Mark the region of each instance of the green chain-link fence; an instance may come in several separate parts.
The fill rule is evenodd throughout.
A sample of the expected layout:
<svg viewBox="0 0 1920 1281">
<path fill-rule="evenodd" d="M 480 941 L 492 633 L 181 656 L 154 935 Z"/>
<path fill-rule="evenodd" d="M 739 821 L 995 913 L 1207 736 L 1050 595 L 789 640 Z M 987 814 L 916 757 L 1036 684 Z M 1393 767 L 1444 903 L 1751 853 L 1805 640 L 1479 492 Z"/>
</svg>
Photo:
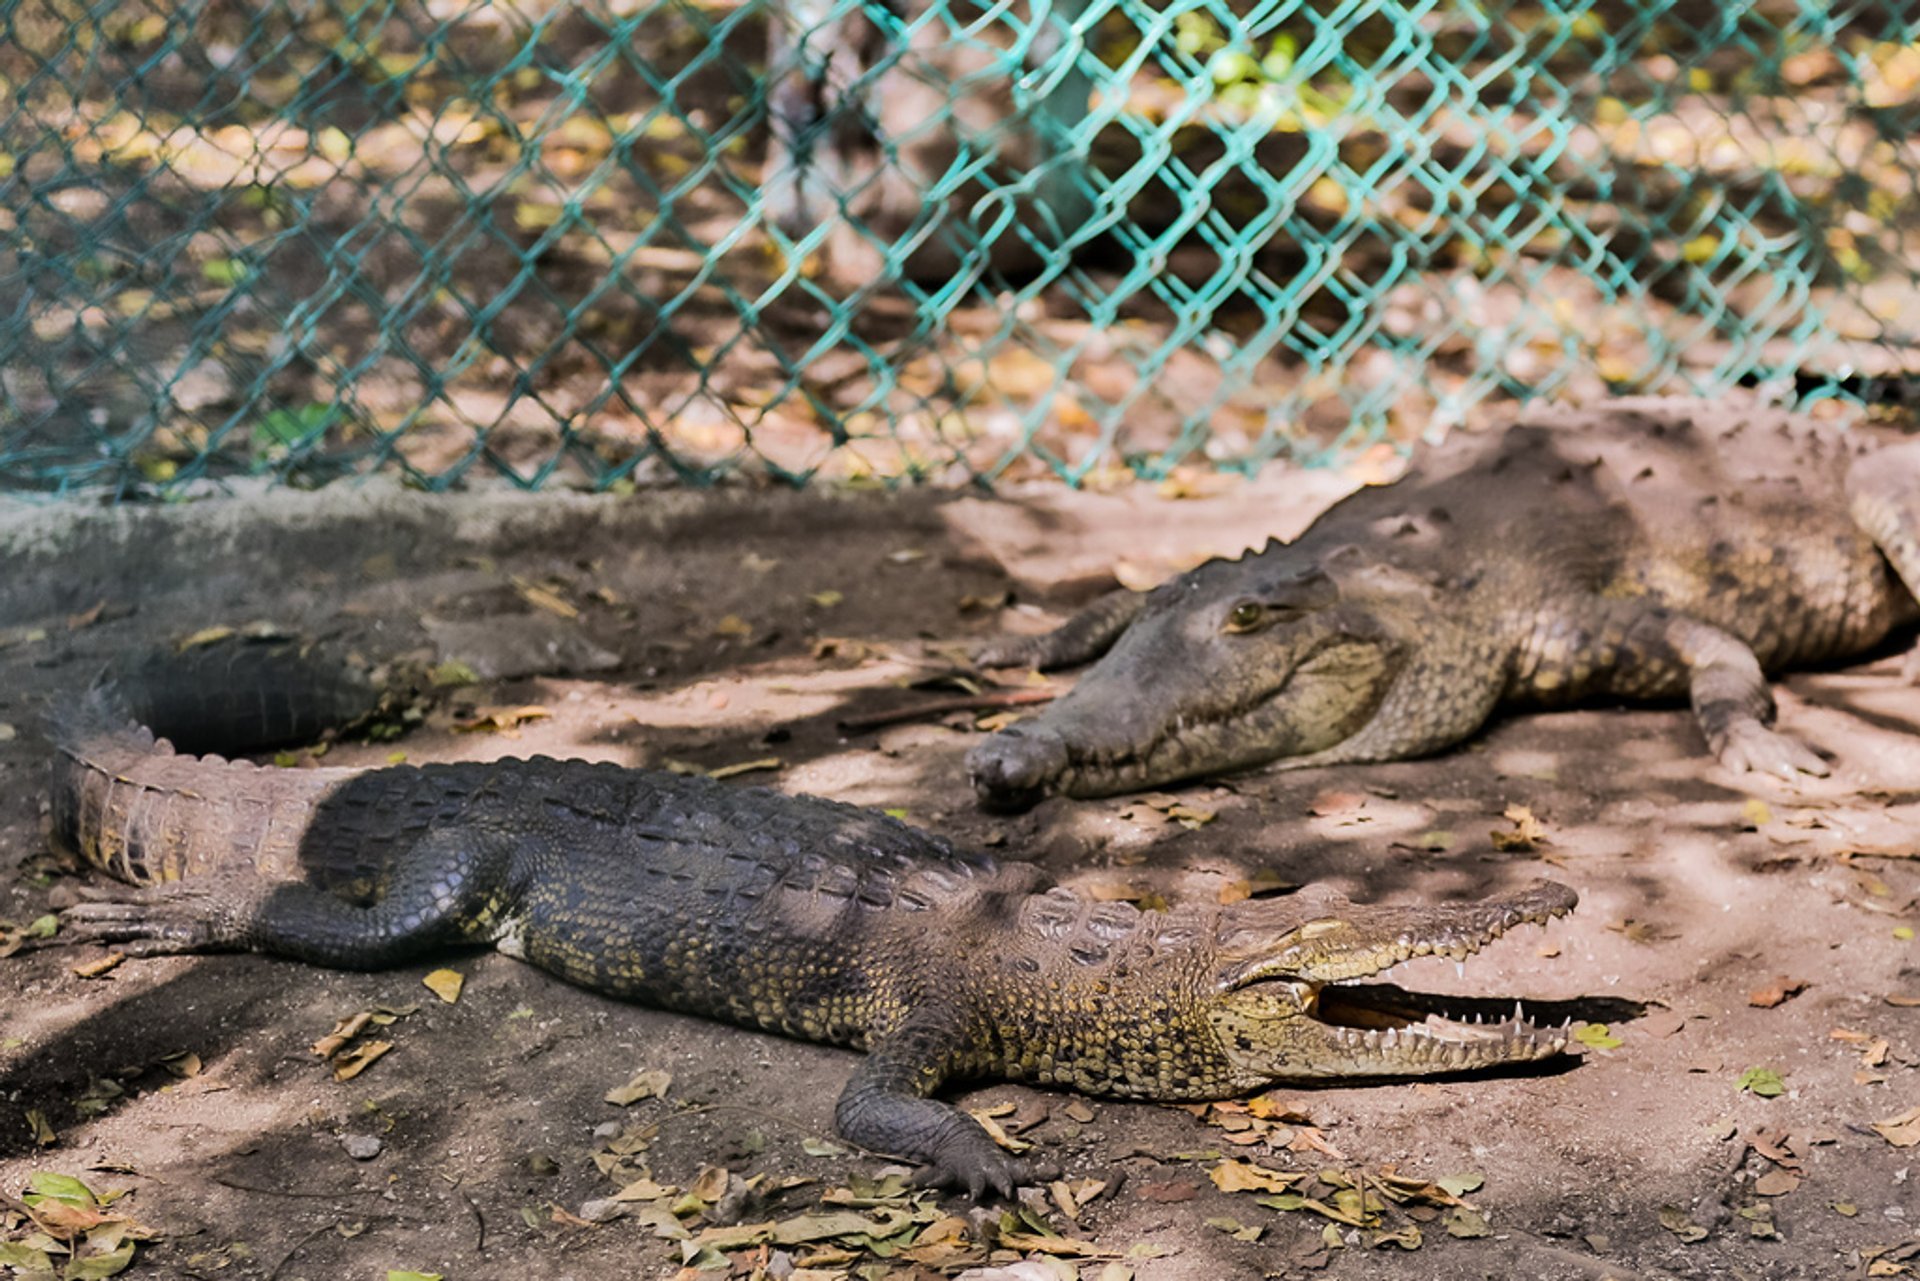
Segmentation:
<svg viewBox="0 0 1920 1281">
<path fill-rule="evenodd" d="M 1920 3 L 1672 0 L 914 0 L 902 9 L 879 0 L 290 0 L 127 4 L 0 0 L 0 488 L 164 493 L 249 473 L 306 483 L 386 467 L 434 487 L 489 469 L 531 486 L 725 476 L 987 479 L 1051 470 L 1076 481 L 1259 461 L 1420 434 L 1510 398 L 1770 386 L 1803 400 L 1913 389 L 1920 360 Z"/>
</svg>

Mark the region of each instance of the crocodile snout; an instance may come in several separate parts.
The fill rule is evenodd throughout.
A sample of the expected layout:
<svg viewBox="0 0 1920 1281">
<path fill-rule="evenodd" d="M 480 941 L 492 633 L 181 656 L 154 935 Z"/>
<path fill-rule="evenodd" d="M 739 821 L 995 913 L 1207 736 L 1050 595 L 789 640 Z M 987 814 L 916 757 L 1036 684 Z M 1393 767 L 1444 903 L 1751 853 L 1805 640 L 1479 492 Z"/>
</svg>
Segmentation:
<svg viewBox="0 0 1920 1281">
<path fill-rule="evenodd" d="M 1065 741 L 1053 731 L 1035 727 L 1013 726 L 995 733 L 969 753 L 966 764 L 982 805 L 992 809 L 1015 810 L 1028 808 L 1048 795 L 1067 770 L 1068 756 Z"/>
</svg>

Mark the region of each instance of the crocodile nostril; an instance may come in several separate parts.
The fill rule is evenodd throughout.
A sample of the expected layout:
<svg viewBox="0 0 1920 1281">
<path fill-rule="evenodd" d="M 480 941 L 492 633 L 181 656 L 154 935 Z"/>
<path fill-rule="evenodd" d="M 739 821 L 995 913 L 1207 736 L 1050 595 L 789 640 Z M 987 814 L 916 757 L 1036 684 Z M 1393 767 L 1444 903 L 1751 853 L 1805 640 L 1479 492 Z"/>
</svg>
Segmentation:
<svg viewBox="0 0 1920 1281">
<path fill-rule="evenodd" d="M 1026 808 L 1041 799 L 1067 770 L 1067 754 L 1064 742 L 1053 732 L 1012 727 L 994 734 L 970 752 L 967 759 L 968 772 L 983 804 L 998 808 Z"/>
</svg>

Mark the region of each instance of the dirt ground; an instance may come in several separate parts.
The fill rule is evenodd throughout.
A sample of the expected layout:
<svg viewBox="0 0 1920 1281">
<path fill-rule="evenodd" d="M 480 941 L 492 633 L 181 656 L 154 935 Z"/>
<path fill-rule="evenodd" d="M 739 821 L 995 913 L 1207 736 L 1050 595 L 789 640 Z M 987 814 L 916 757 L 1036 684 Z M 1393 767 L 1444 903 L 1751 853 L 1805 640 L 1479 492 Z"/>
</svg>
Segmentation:
<svg viewBox="0 0 1920 1281">
<path fill-rule="evenodd" d="M 1572 920 L 1505 939 L 1467 968 L 1418 962 L 1395 977 L 1431 989 L 1650 1002 L 1562 1071 L 1275 1093 L 1281 1107 L 1208 1112 L 1094 1101 L 992 1083 L 963 1095 L 967 1105 L 1017 1104 L 1004 1120 L 1078 1179 L 1107 1184 L 1071 1218 L 1048 1196 L 1021 1222 L 929 1199 L 921 1221 L 954 1212 L 972 1241 L 1005 1228 L 1022 1248 L 899 1255 L 884 1241 L 826 1241 L 707 1255 L 660 1236 L 666 1193 L 602 1224 L 603 1200 L 644 1172 L 662 1187 L 730 1192 L 681 1227 L 795 1218 L 886 1162 L 823 1145 L 853 1054 L 605 1001 L 495 954 L 450 957 L 466 986 L 451 1004 L 421 986 L 431 966 L 355 975 L 244 955 L 129 961 L 95 978 L 74 973 L 99 950 L 32 950 L 0 962 L 0 1193 L 18 1197 L 36 1171 L 77 1175 L 154 1233 L 125 1276 L 326 1281 L 414 1270 L 459 1279 L 673 1277 L 686 1261 L 743 1276 L 935 1276 L 987 1265 L 1004 1281 L 1072 1277 L 1184 1281 L 1254 1278 L 1824 1278 L 1904 1275 L 1920 1245 L 1914 1125 L 1874 1129 L 1920 1102 L 1920 962 L 1910 830 L 1920 815 L 1920 692 L 1899 682 L 1899 654 L 1783 683 L 1783 723 L 1836 760 L 1835 777 L 1796 788 L 1722 773 L 1682 709 L 1602 709 L 1501 717 L 1465 749 L 1413 763 L 1235 779 L 1173 790 L 1188 824 L 1162 798 L 1050 803 L 1014 819 L 973 808 L 961 758 L 982 732 L 972 711 L 861 729 L 848 721 L 951 697 L 951 643 L 1043 622 L 1113 580 L 1139 580 L 1303 526 L 1349 479 L 1296 471 L 1200 498 L 1023 491 L 995 500 L 940 494 L 417 495 L 373 486 L 152 509 L 0 508 L 0 920 L 32 922 L 64 881 L 43 854 L 41 703 L 123 653 L 253 621 L 346 638 L 371 657 L 430 652 L 478 674 L 399 741 L 336 745 L 327 762 L 478 758 L 539 752 L 706 769 L 777 760 L 737 780 L 871 804 L 1111 894 L 1214 897 L 1251 878 L 1331 881 L 1355 896 L 1408 902 L 1471 896 L 1550 875 L 1583 895 Z M 1216 1187 L 1227 1160 L 1313 1175 L 1454 1177 L 1472 1208 L 1396 1203 L 1369 1227 Z M 345 1082 L 311 1048 L 342 1017 L 373 1009 L 412 1010 L 376 1031 L 394 1049 Z M 667 1096 L 615 1107 L 605 1094 L 648 1069 L 672 1074 Z M 455 731 L 476 709 L 535 707 L 550 713 L 494 732 Z M 1518 805 L 1544 826 L 1545 843 L 1506 840 Z M 1308 1180 L 1297 1191 L 1337 1212 L 1337 1187 Z"/>
</svg>

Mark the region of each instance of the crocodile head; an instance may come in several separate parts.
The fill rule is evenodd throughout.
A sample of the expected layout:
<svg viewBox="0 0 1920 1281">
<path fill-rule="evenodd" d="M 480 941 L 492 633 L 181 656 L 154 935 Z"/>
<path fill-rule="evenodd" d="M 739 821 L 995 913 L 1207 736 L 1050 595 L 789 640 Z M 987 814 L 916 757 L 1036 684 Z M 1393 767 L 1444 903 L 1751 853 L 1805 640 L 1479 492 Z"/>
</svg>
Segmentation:
<svg viewBox="0 0 1920 1281">
<path fill-rule="evenodd" d="M 1278 1080 L 1426 1075 L 1533 1061 L 1561 1054 L 1569 1042 L 1567 1026 L 1536 1026 L 1520 1002 L 1425 995 L 1383 983 L 1360 983 L 1417 956 L 1435 955 L 1463 960 L 1522 922 L 1545 923 L 1572 910 L 1578 897 L 1569 887 L 1544 880 L 1514 894 L 1460 904 L 1403 907 L 1354 905 L 1331 893 L 1235 904 L 1223 925 L 1211 990 L 1201 1001 L 1238 1088 L 1252 1090 Z"/>
<path fill-rule="evenodd" d="M 1239 560 L 1210 562 L 1159 587 L 1110 651 L 1044 712 L 992 735 L 969 754 L 968 768 L 982 803 L 996 809 L 1023 809 L 1048 795 L 1101 796 L 1320 753 L 1350 738 L 1370 722 L 1413 650 L 1445 620 L 1433 585 L 1423 577 L 1384 565 L 1351 546 L 1310 558 L 1287 546 Z"/>
</svg>

